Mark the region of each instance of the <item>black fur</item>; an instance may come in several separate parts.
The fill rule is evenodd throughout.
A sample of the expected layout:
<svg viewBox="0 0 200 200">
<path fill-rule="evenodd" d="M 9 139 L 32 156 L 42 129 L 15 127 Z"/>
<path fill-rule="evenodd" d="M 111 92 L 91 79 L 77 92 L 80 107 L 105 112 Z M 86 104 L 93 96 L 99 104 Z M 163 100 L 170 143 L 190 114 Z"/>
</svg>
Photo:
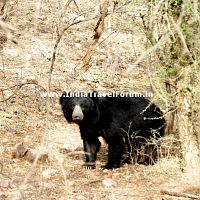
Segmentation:
<svg viewBox="0 0 200 200">
<path fill-rule="evenodd" d="M 68 122 L 74 122 L 78 124 L 80 128 L 81 137 L 83 141 L 84 150 L 86 153 L 86 166 L 93 168 L 95 167 L 96 156 L 101 144 L 98 137 L 102 136 L 108 145 L 108 161 L 104 168 L 111 169 L 120 167 L 122 162 L 143 162 L 150 163 L 152 162 L 150 154 L 154 154 L 157 145 L 153 143 L 154 139 L 158 139 L 164 135 L 165 121 L 163 114 L 159 108 L 147 99 L 143 97 L 97 97 L 97 93 L 93 93 L 90 97 L 67 97 L 69 93 L 64 92 L 60 100 L 64 116 Z M 73 111 L 76 105 L 80 105 L 77 110 L 79 109 L 78 113 Z M 148 144 L 150 140 L 151 144 Z M 141 152 L 143 148 L 143 154 Z"/>
</svg>

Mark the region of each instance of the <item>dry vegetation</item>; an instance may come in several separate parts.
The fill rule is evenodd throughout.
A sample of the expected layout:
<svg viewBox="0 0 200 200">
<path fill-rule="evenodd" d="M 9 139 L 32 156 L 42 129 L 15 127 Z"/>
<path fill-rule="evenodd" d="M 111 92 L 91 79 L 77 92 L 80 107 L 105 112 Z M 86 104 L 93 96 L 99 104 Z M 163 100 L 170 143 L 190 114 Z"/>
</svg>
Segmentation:
<svg viewBox="0 0 200 200">
<path fill-rule="evenodd" d="M 42 98 L 39 93 L 48 91 L 49 72 L 52 62 L 52 55 L 54 51 L 54 46 L 59 33 L 64 27 L 68 27 L 63 34 L 59 41 L 51 76 L 51 85 L 50 90 L 54 92 L 60 92 L 64 90 L 89 91 L 93 90 L 102 91 L 134 91 L 138 92 L 151 91 L 147 69 L 141 61 L 137 66 L 133 64 L 145 50 L 146 37 L 142 27 L 142 22 L 139 13 L 145 10 L 145 1 L 131 3 L 127 1 L 121 2 L 116 7 L 115 12 L 108 15 L 105 21 L 105 29 L 94 51 L 87 71 L 82 70 L 82 60 L 91 43 L 94 28 L 99 16 L 100 0 L 86 1 L 72 1 L 65 11 L 65 1 L 44 0 L 36 1 L 8 0 L 6 6 L 6 11 L 5 21 L 2 21 L 0 35 L 0 139 L 0 199 L 16 200 L 21 199 L 57 199 L 61 200 L 68 199 L 78 200 L 91 199 L 118 199 L 122 200 L 137 199 L 152 200 L 185 199 L 189 198 L 166 194 L 164 190 L 191 194 L 193 198 L 198 196 L 200 192 L 197 188 L 192 188 L 188 186 L 181 173 L 182 163 L 180 156 L 179 141 L 170 136 L 164 139 L 162 149 L 162 155 L 157 163 L 153 166 L 133 165 L 126 165 L 115 171 L 100 171 L 98 167 L 106 161 L 106 145 L 104 144 L 98 157 L 97 169 L 89 170 L 82 168 L 83 158 L 82 146 L 78 128 L 74 125 L 67 124 L 62 115 L 57 98 Z M 164 103 L 156 95 L 154 99 L 165 111 Z M 24 154 L 31 151 L 31 155 Z"/>
</svg>

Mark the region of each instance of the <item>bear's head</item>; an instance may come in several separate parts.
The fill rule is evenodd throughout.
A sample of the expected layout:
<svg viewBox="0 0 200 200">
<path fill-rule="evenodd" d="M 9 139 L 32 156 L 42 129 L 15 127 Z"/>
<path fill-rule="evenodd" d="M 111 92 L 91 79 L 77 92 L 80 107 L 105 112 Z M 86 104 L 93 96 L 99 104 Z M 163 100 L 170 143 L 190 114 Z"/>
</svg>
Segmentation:
<svg viewBox="0 0 200 200">
<path fill-rule="evenodd" d="M 90 123 L 90 124 L 94 122 L 98 116 L 98 99 L 97 94 L 96 92 L 90 93 L 73 93 L 67 92 L 69 93 L 63 92 L 61 97 L 60 98 L 60 102 L 64 115 L 64 116 L 68 122 L 73 122 L 79 124 L 83 124 Z"/>
</svg>

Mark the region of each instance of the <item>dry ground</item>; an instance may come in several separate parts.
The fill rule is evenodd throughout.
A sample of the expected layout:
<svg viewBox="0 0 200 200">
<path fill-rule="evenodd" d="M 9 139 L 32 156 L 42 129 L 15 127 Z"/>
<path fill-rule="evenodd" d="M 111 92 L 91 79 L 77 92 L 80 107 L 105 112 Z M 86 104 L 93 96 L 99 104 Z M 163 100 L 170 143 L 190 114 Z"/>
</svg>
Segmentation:
<svg viewBox="0 0 200 200">
<path fill-rule="evenodd" d="M 4 32 L 0 32 L 1 43 L 0 90 L 1 88 L 0 116 L 0 199 L 16 200 L 21 199 L 57 199 L 61 200 L 68 199 L 78 200 L 89 199 L 118 199 L 122 200 L 137 199 L 154 200 L 183 199 L 187 198 L 175 197 L 161 194 L 162 189 L 182 191 L 186 189 L 181 174 L 181 162 L 177 155 L 172 157 L 170 147 L 173 142 L 169 142 L 167 157 L 163 157 L 154 166 L 126 165 L 116 171 L 100 171 L 98 167 L 106 162 L 106 145 L 104 144 L 98 158 L 97 169 L 93 170 L 87 170 L 81 167 L 83 160 L 82 145 L 79 135 L 79 131 L 76 126 L 67 124 L 62 115 L 58 102 L 58 98 L 52 98 L 49 106 L 46 99 L 40 96 L 40 92 L 44 92 L 47 87 L 48 74 L 56 35 L 55 26 L 59 18 L 59 11 L 63 8 L 62 1 L 53 1 L 47 0 L 11 1 L 8 2 L 10 11 L 7 20 L 17 30 L 12 36 L 18 41 L 17 45 L 6 39 Z M 139 28 L 135 27 L 132 35 L 124 33 L 127 27 L 132 28 L 130 24 L 124 24 L 117 14 L 113 21 L 113 33 L 106 32 L 101 40 L 101 44 L 97 48 L 91 62 L 91 68 L 86 72 L 81 71 L 81 60 L 88 46 L 96 20 L 92 20 L 72 27 L 66 32 L 59 46 L 52 77 L 52 91 L 59 92 L 63 90 L 78 90 L 86 91 L 95 89 L 99 91 L 149 91 L 148 79 L 144 67 L 138 67 L 129 74 L 125 71 L 141 52 L 144 41 L 143 35 Z M 25 148 L 34 149 L 41 154 L 45 154 L 45 159 L 32 162 L 27 157 L 17 158 L 14 154 L 19 143 L 23 143 Z M 76 1 L 80 10 L 82 18 L 92 17 L 98 14 L 98 1 Z M 75 5 L 71 5 L 66 16 L 66 23 L 80 15 Z M 115 28 L 122 28 L 121 32 L 116 32 Z"/>
<path fill-rule="evenodd" d="M 163 189 L 174 189 L 174 186 L 178 187 L 181 180 L 180 167 L 179 159 L 175 157 L 170 159 L 169 158 L 161 159 L 158 163 L 153 166 L 131 165 L 126 165 L 119 169 L 114 171 L 102 171 L 98 169 L 102 164 L 106 163 L 106 145 L 104 144 L 98 157 L 97 170 L 86 170 L 80 165 L 83 163 L 82 146 L 77 127 L 72 125 L 67 125 L 62 116 L 52 116 L 49 120 L 50 123 L 46 129 L 46 120 L 44 115 L 29 114 L 20 116 L 20 114 L 4 113 L 1 135 L 0 134 L 1 148 L 1 159 L 0 161 L 2 165 L 0 177 L 0 195 L 2 199 L 93 199 L 170 199 L 165 197 L 159 192 Z M 13 151 L 15 150 L 15 145 L 22 142 L 29 148 L 36 149 L 40 152 L 45 152 L 48 156 L 47 160 L 34 163 L 29 162 L 26 158 L 12 158 Z"/>
</svg>

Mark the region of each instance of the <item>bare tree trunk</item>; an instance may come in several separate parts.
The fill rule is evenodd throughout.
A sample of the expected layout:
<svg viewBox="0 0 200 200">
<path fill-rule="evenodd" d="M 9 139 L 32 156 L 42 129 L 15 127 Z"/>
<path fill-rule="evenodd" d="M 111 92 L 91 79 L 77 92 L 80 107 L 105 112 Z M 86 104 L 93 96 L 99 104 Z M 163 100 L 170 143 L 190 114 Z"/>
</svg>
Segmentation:
<svg viewBox="0 0 200 200">
<path fill-rule="evenodd" d="M 177 111 L 173 110 L 172 111 L 168 113 L 167 118 L 167 126 L 165 130 L 165 134 L 174 134 L 175 130 L 175 120 L 176 112 Z M 167 93 L 171 96 L 171 100 L 173 101 L 169 102 L 170 106 L 169 104 L 170 107 L 166 109 L 171 109 L 173 108 L 174 110 L 175 105 L 174 107 L 175 103 L 175 97 L 176 99 L 175 95 L 173 98 L 172 93 L 172 87 L 171 85 L 167 80 L 165 84 L 166 85 L 166 89 Z"/>
<path fill-rule="evenodd" d="M 186 91 L 181 91 L 178 96 L 178 100 L 180 104 L 180 108 L 178 113 L 178 124 L 181 141 L 182 148 L 182 152 L 184 161 L 183 169 L 186 174 L 190 180 L 197 184 L 200 184 L 200 156 L 198 135 L 195 129 L 193 122 L 194 116 L 192 107 L 193 103 L 193 98 L 191 93 L 192 92 L 188 90 Z"/>
</svg>

